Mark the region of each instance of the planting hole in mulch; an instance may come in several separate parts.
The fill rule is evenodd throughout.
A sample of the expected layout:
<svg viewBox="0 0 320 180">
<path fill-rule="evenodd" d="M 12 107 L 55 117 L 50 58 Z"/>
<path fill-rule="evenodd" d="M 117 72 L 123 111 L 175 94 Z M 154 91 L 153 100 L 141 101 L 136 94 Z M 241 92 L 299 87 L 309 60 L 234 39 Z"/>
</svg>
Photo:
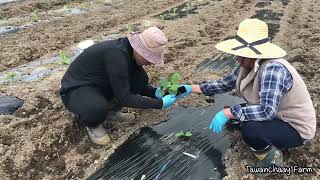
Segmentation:
<svg viewBox="0 0 320 180">
<path fill-rule="evenodd" d="M 256 4 L 255 7 L 261 8 L 265 7 L 272 4 L 271 3 L 269 0 L 264 0 L 266 1 L 261 1 Z"/>
<path fill-rule="evenodd" d="M 226 105 L 232 105 L 242 103 L 243 99 L 227 94 L 216 95 L 216 104 L 206 107 L 182 107 L 180 106 L 170 112 L 167 121 L 154 126 L 142 128 L 139 134 L 134 135 L 118 148 L 114 154 L 106 161 L 104 165 L 93 174 L 89 179 L 140 179 L 144 177 L 147 179 L 170 179 L 173 177 L 176 179 L 222 179 L 225 174 L 224 169 L 224 165 L 222 159 L 224 154 L 228 148 L 233 146 L 232 135 L 230 131 L 225 130 L 219 135 L 214 134 L 208 127 L 214 115 Z M 175 134 L 181 131 L 188 131 L 192 132 L 192 136 L 187 138 L 178 138 Z"/>
<path fill-rule="evenodd" d="M 126 27 L 119 30 L 119 32 L 131 32 L 140 31 L 139 26 L 141 26 L 141 24 L 140 23 L 136 23 L 134 24 L 130 24 L 126 26 Z"/>
<path fill-rule="evenodd" d="M 198 5 L 193 5 L 191 4 L 193 3 L 189 2 L 176 7 L 166 11 L 160 14 L 155 16 L 156 17 L 161 19 L 162 20 L 173 20 L 185 17 L 189 14 L 197 14 L 196 10 L 198 9 Z"/>
<path fill-rule="evenodd" d="M 287 6 L 289 2 L 289 0 L 280 0 L 284 6 Z"/>
</svg>

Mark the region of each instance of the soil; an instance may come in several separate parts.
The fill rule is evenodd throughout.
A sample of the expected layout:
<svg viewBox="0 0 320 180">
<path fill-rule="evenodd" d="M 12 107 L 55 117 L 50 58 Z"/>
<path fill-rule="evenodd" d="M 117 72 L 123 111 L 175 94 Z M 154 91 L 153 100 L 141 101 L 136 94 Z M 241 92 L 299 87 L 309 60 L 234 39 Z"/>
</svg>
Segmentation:
<svg viewBox="0 0 320 180">
<path fill-rule="evenodd" d="M 69 51 L 72 46 L 81 41 L 87 39 L 101 40 L 107 35 L 115 32 L 122 36 L 126 35 L 128 27 L 134 25 L 141 30 L 151 25 L 161 27 L 168 37 L 169 42 L 165 52 L 166 66 L 163 70 L 151 66 L 147 68 L 151 84 L 158 85 L 159 76 L 167 76 L 173 72 L 179 71 L 185 83 L 195 83 L 211 79 L 217 79 L 228 72 L 195 71 L 197 65 L 205 59 L 216 56 L 220 53 L 213 45 L 235 34 L 239 22 L 256 14 L 258 2 L 253 0 L 199 0 L 191 1 L 193 5 L 199 5 L 196 14 L 191 14 L 179 19 L 169 20 L 162 20 L 158 15 L 185 2 L 181 0 L 143 0 L 137 1 L 123 0 L 117 1 L 107 0 L 85 1 L 43 1 L 36 0 L 32 1 L 20 1 L 0 6 L 0 25 L 23 25 L 29 22 L 33 25 L 21 29 L 17 34 L 0 35 L 0 71 L 9 70 L 36 59 L 50 57 L 58 54 L 59 50 Z M 139 132 L 139 128 L 157 123 L 165 118 L 168 111 L 129 109 L 123 109 L 137 114 L 137 119 L 133 122 L 119 122 L 113 123 L 108 131 L 113 142 L 106 146 L 99 146 L 90 142 L 83 128 L 79 126 L 75 117 L 65 109 L 57 93 L 60 85 L 60 81 L 67 67 L 66 65 L 62 71 L 58 71 L 49 76 L 33 82 L 14 82 L 0 86 L 0 95 L 13 95 L 25 100 L 24 105 L 13 115 L 0 115 L 0 175 L 2 179 L 85 179 L 91 175 L 131 134 Z M 303 1 L 295 0 L 273 0 L 264 7 L 283 14 L 280 20 L 280 28 L 272 41 L 284 48 L 288 53 L 287 59 L 295 66 L 304 79 L 311 95 L 318 117 L 320 112 L 319 100 L 320 94 L 320 60 L 320 3 L 315 0 L 307 0 Z M 273 179 L 316 179 L 320 177 L 320 158 L 318 154 L 320 147 L 320 135 L 318 130 L 315 138 L 305 146 L 290 150 L 285 157 L 286 164 L 313 167 L 313 173 L 307 174 L 294 174 L 290 176 L 272 176 Z M 226 153 L 225 158 L 227 179 L 252 179 L 252 176 L 244 173 L 239 169 L 239 160 L 251 156 L 247 147 L 239 136 L 234 136 L 239 138 L 235 146 Z M 199 95 L 193 95 L 178 101 L 175 106 L 181 105 L 186 106 L 190 105 L 201 106 L 207 105 L 206 97 Z M 83 9 L 85 13 L 68 15 L 59 12 L 65 5 L 69 7 L 77 7 Z M 36 21 L 33 15 L 34 11 L 39 13 Z M 320 124 L 318 120 L 317 128 Z"/>
</svg>

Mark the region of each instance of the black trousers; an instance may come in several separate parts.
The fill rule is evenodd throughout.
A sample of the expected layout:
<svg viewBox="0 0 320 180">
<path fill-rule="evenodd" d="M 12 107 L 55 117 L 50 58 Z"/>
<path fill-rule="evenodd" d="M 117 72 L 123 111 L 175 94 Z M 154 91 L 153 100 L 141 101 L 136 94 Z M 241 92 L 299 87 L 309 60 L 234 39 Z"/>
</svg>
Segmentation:
<svg viewBox="0 0 320 180">
<path fill-rule="evenodd" d="M 65 93 L 60 91 L 60 95 L 63 102 L 67 109 L 79 116 L 81 122 L 86 126 L 91 127 L 95 127 L 104 122 L 108 112 L 113 111 L 120 110 L 121 106 L 113 100 L 107 99 L 105 94 L 103 93 L 101 89 L 95 87 L 89 86 L 83 86 L 85 87 L 80 87 L 71 90 Z"/>
<path fill-rule="evenodd" d="M 268 121 L 249 121 L 241 123 L 240 128 L 241 133 L 244 140 L 247 144 L 255 150 L 262 150 L 270 145 L 273 145 L 279 149 L 284 150 L 289 148 L 296 147 L 303 145 L 304 139 L 300 135 L 297 130 L 293 128 L 290 124 L 282 120 L 276 119 Z"/>
</svg>

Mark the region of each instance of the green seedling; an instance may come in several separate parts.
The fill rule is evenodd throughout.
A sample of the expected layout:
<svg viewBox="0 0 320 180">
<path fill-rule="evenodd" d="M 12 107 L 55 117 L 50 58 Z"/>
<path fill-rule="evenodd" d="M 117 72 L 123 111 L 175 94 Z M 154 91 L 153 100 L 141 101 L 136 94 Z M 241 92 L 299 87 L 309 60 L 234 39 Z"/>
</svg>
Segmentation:
<svg viewBox="0 0 320 180">
<path fill-rule="evenodd" d="M 176 14 L 177 8 L 174 8 L 173 11 L 173 15 L 175 18 Z"/>
<path fill-rule="evenodd" d="M 32 20 L 34 21 L 38 21 L 40 19 L 38 15 L 38 10 L 36 10 L 32 12 Z"/>
<path fill-rule="evenodd" d="M 181 137 L 185 136 L 184 135 L 184 132 L 182 131 L 178 132 L 174 135 L 178 138 Z"/>
<path fill-rule="evenodd" d="M 188 2 L 187 5 L 187 14 L 190 10 L 191 12 L 192 7 L 192 3 L 190 2 Z"/>
<path fill-rule="evenodd" d="M 174 135 L 178 138 L 190 138 L 192 135 L 191 131 L 185 131 L 187 132 L 181 131 L 179 132 L 178 132 Z"/>
<path fill-rule="evenodd" d="M 151 22 L 149 21 L 144 21 L 143 24 L 145 27 L 150 27 L 151 26 Z"/>
<path fill-rule="evenodd" d="M 126 28 L 128 32 L 133 32 L 134 30 L 134 26 L 132 25 L 127 25 Z"/>
<path fill-rule="evenodd" d="M 165 14 L 161 15 L 160 16 L 161 20 L 164 21 L 165 15 Z"/>
<path fill-rule="evenodd" d="M 105 0 L 96 0 L 96 2 L 100 4 L 104 4 L 105 2 Z"/>
<path fill-rule="evenodd" d="M 5 15 L 0 15 L 0 21 L 5 20 L 7 20 L 7 17 L 3 16 Z"/>
<path fill-rule="evenodd" d="M 168 79 L 164 77 L 160 77 L 160 86 L 161 94 L 162 96 L 166 94 L 166 93 L 173 94 L 177 94 L 177 91 L 179 86 L 179 82 L 181 79 L 181 77 L 179 73 L 174 73 L 170 75 L 169 80 Z"/>
<path fill-rule="evenodd" d="M 64 11 L 68 11 L 68 9 L 67 5 L 64 5 L 63 10 Z"/>
<path fill-rule="evenodd" d="M 92 6 L 91 2 L 86 2 L 82 4 L 81 3 L 81 8 L 85 10 L 89 10 Z"/>
<path fill-rule="evenodd" d="M 185 134 L 186 137 L 191 137 L 192 135 L 193 134 L 189 131 L 185 132 Z"/>
<path fill-rule="evenodd" d="M 59 57 L 61 64 L 69 65 L 71 62 L 70 58 L 68 57 L 67 56 L 65 52 L 61 50 L 60 49 L 59 56 Z"/>
<path fill-rule="evenodd" d="M 12 82 L 16 76 L 16 73 L 14 72 L 9 72 L 7 75 L 7 79 L 11 81 Z"/>
</svg>

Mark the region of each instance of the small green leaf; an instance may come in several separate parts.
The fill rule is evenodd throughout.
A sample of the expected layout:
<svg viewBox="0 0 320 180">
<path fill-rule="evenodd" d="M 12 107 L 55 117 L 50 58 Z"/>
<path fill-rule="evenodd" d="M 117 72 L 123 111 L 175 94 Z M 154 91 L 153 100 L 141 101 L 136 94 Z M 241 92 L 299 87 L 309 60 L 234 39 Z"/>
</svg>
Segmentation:
<svg viewBox="0 0 320 180">
<path fill-rule="evenodd" d="M 172 74 L 170 78 L 170 82 L 173 84 L 179 84 L 179 82 L 181 79 L 181 77 L 179 73 L 176 73 Z"/>
<path fill-rule="evenodd" d="M 160 77 L 160 85 L 161 89 L 166 89 L 170 87 L 171 85 L 170 81 L 167 80 L 169 79 L 162 77 Z"/>
<path fill-rule="evenodd" d="M 0 21 L 3 20 L 7 20 L 7 19 L 4 15 L 0 15 Z"/>
<path fill-rule="evenodd" d="M 68 11 L 68 9 L 67 5 L 64 5 L 63 10 L 64 11 Z"/>
<path fill-rule="evenodd" d="M 184 132 L 182 131 L 178 132 L 174 135 L 177 137 L 183 137 L 184 136 Z"/>
<path fill-rule="evenodd" d="M 172 94 L 177 94 L 177 90 L 179 86 L 178 84 L 172 84 L 170 88 L 169 89 L 169 93 Z"/>
<path fill-rule="evenodd" d="M 104 0 L 96 0 L 98 4 L 99 3 L 101 4 L 108 3 Z"/>
<path fill-rule="evenodd" d="M 187 12 L 191 10 L 192 8 L 192 4 L 193 3 L 189 2 L 187 4 Z"/>
<path fill-rule="evenodd" d="M 150 27 L 151 26 L 151 22 L 149 21 L 144 21 L 143 24 L 145 27 Z"/>
<path fill-rule="evenodd" d="M 187 133 L 186 131 L 184 135 L 187 137 L 191 137 L 192 135 L 193 134 L 189 131 L 187 131 Z"/>
<path fill-rule="evenodd" d="M 68 66 L 71 62 L 70 58 L 68 58 L 65 52 L 61 50 L 60 49 L 59 56 L 60 62 L 63 64 L 67 64 Z"/>
<path fill-rule="evenodd" d="M 161 20 L 163 21 L 165 17 L 165 15 L 160 15 Z"/>
<path fill-rule="evenodd" d="M 92 4 L 92 2 L 86 2 L 82 4 L 81 3 L 81 8 L 85 10 L 89 10 L 91 8 Z"/>
<path fill-rule="evenodd" d="M 178 8 L 174 8 L 173 11 L 173 16 L 176 16 L 176 12 Z"/>
<path fill-rule="evenodd" d="M 38 10 L 36 10 L 32 12 L 32 20 L 34 21 L 38 21 L 39 19 L 38 14 Z"/>
<path fill-rule="evenodd" d="M 134 26 L 132 25 L 127 25 L 126 27 L 128 32 L 133 32 L 134 30 Z"/>
</svg>

